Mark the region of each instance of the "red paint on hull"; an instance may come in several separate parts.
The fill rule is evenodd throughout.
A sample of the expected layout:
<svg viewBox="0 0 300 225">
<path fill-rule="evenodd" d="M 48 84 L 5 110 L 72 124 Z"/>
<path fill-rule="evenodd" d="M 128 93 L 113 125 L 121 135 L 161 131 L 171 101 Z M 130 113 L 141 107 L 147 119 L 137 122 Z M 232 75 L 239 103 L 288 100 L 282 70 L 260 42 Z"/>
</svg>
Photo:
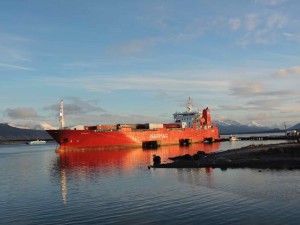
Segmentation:
<svg viewBox="0 0 300 225">
<path fill-rule="evenodd" d="M 210 128 L 204 129 L 187 128 L 179 129 L 171 129 L 161 128 L 153 130 L 145 130 L 133 129 L 129 128 L 112 131 L 88 130 L 47 130 L 47 131 L 61 147 L 96 147 L 94 146 L 103 147 L 137 147 L 142 146 L 144 142 L 157 141 L 160 145 L 164 145 L 179 144 L 180 139 L 189 139 L 192 143 L 198 142 L 202 142 L 206 140 L 219 140 L 219 134 L 218 129 L 215 125 Z"/>
</svg>

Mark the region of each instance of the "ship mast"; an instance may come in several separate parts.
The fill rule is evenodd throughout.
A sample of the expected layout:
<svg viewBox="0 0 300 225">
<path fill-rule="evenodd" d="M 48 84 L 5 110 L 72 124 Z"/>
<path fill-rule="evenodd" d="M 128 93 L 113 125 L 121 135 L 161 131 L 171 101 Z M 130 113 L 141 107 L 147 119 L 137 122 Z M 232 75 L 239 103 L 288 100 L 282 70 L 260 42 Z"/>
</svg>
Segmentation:
<svg viewBox="0 0 300 225">
<path fill-rule="evenodd" d="M 191 112 L 192 110 L 192 105 L 193 107 L 192 102 L 192 101 L 190 97 L 189 98 L 187 101 L 187 105 L 186 106 L 187 108 L 187 112 Z"/>
<path fill-rule="evenodd" d="M 65 125 L 64 116 L 64 109 L 63 100 L 61 100 L 60 107 L 59 121 L 61 125 L 61 127 L 59 128 L 64 129 Z"/>
</svg>

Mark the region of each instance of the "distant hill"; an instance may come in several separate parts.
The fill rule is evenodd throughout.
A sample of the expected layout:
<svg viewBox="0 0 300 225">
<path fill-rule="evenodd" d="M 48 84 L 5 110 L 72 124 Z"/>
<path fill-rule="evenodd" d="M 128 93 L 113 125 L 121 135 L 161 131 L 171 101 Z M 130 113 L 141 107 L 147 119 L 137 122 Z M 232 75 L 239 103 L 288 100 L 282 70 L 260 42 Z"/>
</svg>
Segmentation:
<svg viewBox="0 0 300 225">
<path fill-rule="evenodd" d="M 288 130 L 300 130 L 300 123 L 297 124 L 293 126 L 288 128 Z"/>
<path fill-rule="evenodd" d="M 52 139 L 50 135 L 44 130 L 40 130 L 24 129 L 17 128 L 7 125 L 9 124 L 0 123 L 0 140 L 4 141 L 9 140 L 26 140 L 45 139 Z"/>
</svg>

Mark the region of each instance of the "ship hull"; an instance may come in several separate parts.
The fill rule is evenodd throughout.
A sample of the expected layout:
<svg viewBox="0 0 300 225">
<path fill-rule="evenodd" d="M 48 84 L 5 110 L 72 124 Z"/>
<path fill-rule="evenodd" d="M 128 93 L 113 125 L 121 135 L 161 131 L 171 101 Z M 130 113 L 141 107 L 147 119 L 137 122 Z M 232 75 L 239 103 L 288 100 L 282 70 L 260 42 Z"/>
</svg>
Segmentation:
<svg viewBox="0 0 300 225">
<path fill-rule="evenodd" d="M 166 129 L 164 128 L 152 130 L 142 130 L 124 129 L 112 131 L 86 130 L 46 130 L 61 147 L 142 147 L 149 143 L 156 143 L 159 145 L 168 145 L 186 143 L 181 141 L 187 140 L 186 144 L 208 141 L 213 141 L 219 139 L 219 134 L 218 129 L 215 125 L 207 129 L 182 128 L 178 129 Z"/>
</svg>

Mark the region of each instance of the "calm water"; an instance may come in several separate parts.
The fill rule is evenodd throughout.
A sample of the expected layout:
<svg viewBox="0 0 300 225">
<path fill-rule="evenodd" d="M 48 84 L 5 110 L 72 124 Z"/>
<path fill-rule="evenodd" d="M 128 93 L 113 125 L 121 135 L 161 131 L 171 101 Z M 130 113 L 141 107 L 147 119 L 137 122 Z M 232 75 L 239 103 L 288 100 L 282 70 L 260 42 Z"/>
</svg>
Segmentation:
<svg viewBox="0 0 300 225">
<path fill-rule="evenodd" d="M 163 147 L 157 150 L 128 149 L 81 152 L 55 153 L 56 144 L 52 143 L 38 146 L 16 145 L 0 145 L 0 224 L 172 224 L 300 224 L 300 170 L 264 170 L 260 171 L 256 169 L 229 169 L 225 171 L 218 169 L 154 169 L 148 170 L 147 166 L 152 163 L 152 154 L 159 154 L 164 162 L 169 157 L 188 153 L 192 154 L 202 149 L 207 152 L 220 151 L 260 142 L 224 142 L 211 145 L 201 144 L 183 148 L 177 146 Z"/>
</svg>

